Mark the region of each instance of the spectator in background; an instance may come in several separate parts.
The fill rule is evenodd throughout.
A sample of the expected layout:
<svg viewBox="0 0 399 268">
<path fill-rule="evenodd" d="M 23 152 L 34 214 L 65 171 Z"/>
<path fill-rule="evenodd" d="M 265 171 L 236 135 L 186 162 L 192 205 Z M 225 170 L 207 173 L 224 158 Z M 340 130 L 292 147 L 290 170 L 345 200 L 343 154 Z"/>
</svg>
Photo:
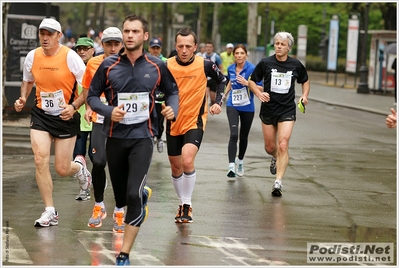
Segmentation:
<svg viewBox="0 0 399 268">
<path fill-rule="evenodd" d="M 150 54 L 159 58 L 163 61 L 166 62 L 167 58 L 165 58 L 162 54 L 162 42 L 161 40 L 157 38 L 154 38 L 150 41 L 149 46 L 149 52 Z"/>
<path fill-rule="evenodd" d="M 67 42 L 65 45 L 69 48 L 71 48 L 71 49 L 75 47 L 76 43 L 76 41 L 74 37 L 71 37 Z"/>
<path fill-rule="evenodd" d="M 73 154 L 73 158 L 79 156 L 83 157 L 86 162 L 86 149 L 90 159 L 93 163 L 93 158 L 91 142 L 91 138 L 92 124 L 86 121 L 84 118 L 86 111 L 86 104 L 83 104 L 78 111 L 80 115 L 80 131 L 75 143 Z M 78 39 L 76 44 L 75 49 L 78 54 L 86 65 L 89 60 L 94 56 L 94 43 L 92 39 L 87 37 L 82 37 Z M 90 199 L 90 189 L 85 190 L 81 189 L 75 200 L 82 201 L 86 201 Z M 83 90 L 82 86 L 79 85 L 78 89 L 78 93 L 81 94 Z M 89 146 L 87 146 L 87 142 L 89 142 Z"/>
<path fill-rule="evenodd" d="M 95 32 L 93 28 L 91 27 L 89 27 L 87 33 L 87 37 L 88 37 L 94 40 L 95 36 Z"/>
<path fill-rule="evenodd" d="M 162 139 L 162 135 L 164 131 L 164 117 L 161 112 L 162 110 L 162 103 L 164 103 L 164 97 L 162 92 L 156 92 L 155 103 L 155 107 L 157 112 L 158 118 L 158 133 L 155 138 L 156 138 L 155 142 L 156 142 L 158 152 L 161 153 L 163 152 L 164 143 Z M 162 43 L 160 39 L 156 38 L 155 38 L 150 41 L 149 46 L 149 52 L 150 54 L 159 58 L 163 61 L 166 62 L 167 58 L 164 57 L 161 52 L 162 52 Z"/>
<path fill-rule="evenodd" d="M 104 50 L 102 44 L 101 38 L 100 36 L 96 36 L 94 40 L 94 45 L 95 53 L 96 55 L 100 55 L 104 53 Z"/>
<path fill-rule="evenodd" d="M 169 57 L 170 58 L 177 55 L 177 53 L 176 49 L 173 49 L 170 54 Z"/>
<path fill-rule="evenodd" d="M 198 46 L 198 53 L 197 51 L 196 56 L 199 56 L 204 57 L 205 49 L 205 45 L 206 47 L 205 43 L 200 43 Z"/>
<path fill-rule="evenodd" d="M 234 57 L 233 50 L 234 46 L 232 43 L 228 43 L 226 46 L 226 51 L 222 52 L 220 55 L 222 62 L 223 69 L 223 73 L 226 77 L 227 75 L 227 69 L 230 65 L 234 63 Z"/>
<path fill-rule="evenodd" d="M 207 42 L 205 48 L 206 52 L 203 57 L 213 62 L 223 74 L 223 70 L 222 61 L 219 55 L 215 52 L 214 51 L 214 46 L 212 42 Z M 217 82 L 209 77 L 208 76 L 207 89 L 208 94 L 210 97 L 210 106 L 211 106 L 215 103 L 216 97 L 217 86 Z"/>
<path fill-rule="evenodd" d="M 73 34 L 72 36 L 72 29 L 70 25 L 68 25 L 65 31 L 65 37 L 68 39 L 72 38 Z"/>
<path fill-rule="evenodd" d="M 81 57 L 85 64 L 87 63 L 89 59 L 90 59 L 94 56 L 95 52 L 94 47 L 94 42 L 91 38 L 85 37 L 80 37 L 77 42 L 74 49 L 80 57 Z"/>
</svg>

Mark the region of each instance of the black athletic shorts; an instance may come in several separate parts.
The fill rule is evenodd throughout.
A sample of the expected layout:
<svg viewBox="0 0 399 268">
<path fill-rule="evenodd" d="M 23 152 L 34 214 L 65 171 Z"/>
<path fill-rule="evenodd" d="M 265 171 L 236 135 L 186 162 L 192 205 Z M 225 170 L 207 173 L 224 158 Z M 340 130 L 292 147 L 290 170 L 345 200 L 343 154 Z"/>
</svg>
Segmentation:
<svg viewBox="0 0 399 268">
<path fill-rule="evenodd" d="M 271 117 L 260 114 L 259 116 L 263 124 L 277 126 L 278 122 L 291 121 L 296 121 L 296 115 L 291 112 L 288 113 L 280 116 L 271 116 Z"/>
<path fill-rule="evenodd" d="M 75 112 L 73 118 L 67 121 L 63 120 L 58 116 L 47 115 L 44 111 L 34 106 L 31 111 L 31 121 L 30 128 L 33 129 L 49 132 L 52 137 L 65 139 L 77 136 L 80 130 L 80 114 L 77 112 Z"/>
<path fill-rule="evenodd" d="M 185 144 L 190 143 L 196 145 L 199 149 L 201 144 L 204 132 L 202 129 L 193 129 L 188 131 L 187 131 L 185 135 L 173 136 L 170 135 L 170 133 L 166 132 L 167 144 L 167 150 L 168 156 L 177 156 L 181 155 L 182 151 L 182 148 Z"/>
<path fill-rule="evenodd" d="M 210 91 L 215 92 L 217 91 L 217 86 L 218 86 L 216 81 L 213 79 L 209 79 L 211 80 L 207 80 L 207 87 L 211 88 L 210 89 Z"/>
</svg>

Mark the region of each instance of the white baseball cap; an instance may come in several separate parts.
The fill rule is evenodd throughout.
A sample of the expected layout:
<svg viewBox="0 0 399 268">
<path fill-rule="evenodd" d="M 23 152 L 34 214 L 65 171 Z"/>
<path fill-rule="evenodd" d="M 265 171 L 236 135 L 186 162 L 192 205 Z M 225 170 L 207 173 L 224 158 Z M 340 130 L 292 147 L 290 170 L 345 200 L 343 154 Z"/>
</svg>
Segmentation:
<svg viewBox="0 0 399 268">
<path fill-rule="evenodd" d="M 234 48 L 234 45 L 232 43 L 228 43 L 226 46 L 226 48 Z"/>
<path fill-rule="evenodd" d="M 102 38 L 101 41 L 105 43 L 105 42 L 110 41 L 117 41 L 122 42 L 122 38 L 123 39 L 121 31 L 116 27 L 109 27 L 105 29 L 102 34 Z"/>
<path fill-rule="evenodd" d="M 52 33 L 56 32 L 54 31 L 62 32 L 60 23 L 54 19 L 50 18 L 44 18 L 39 26 L 39 30 L 42 29 L 46 30 Z"/>
</svg>

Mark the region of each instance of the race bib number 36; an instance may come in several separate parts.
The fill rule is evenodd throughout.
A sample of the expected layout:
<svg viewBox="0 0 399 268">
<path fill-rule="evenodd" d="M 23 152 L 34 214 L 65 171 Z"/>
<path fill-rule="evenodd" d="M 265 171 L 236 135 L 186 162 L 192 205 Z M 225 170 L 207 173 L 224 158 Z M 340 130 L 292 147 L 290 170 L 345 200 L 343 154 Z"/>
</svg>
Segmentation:
<svg viewBox="0 0 399 268">
<path fill-rule="evenodd" d="M 291 74 L 289 73 L 272 72 L 271 75 L 271 92 L 273 92 L 281 94 L 286 94 L 288 93 L 291 86 Z"/>
<path fill-rule="evenodd" d="M 118 93 L 118 107 L 120 104 L 124 104 L 123 108 L 126 113 L 123 119 L 120 123 L 129 125 L 134 124 L 141 123 L 148 120 L 149 116 L 149 92 L 143 92 L 141 93 Z"/>
<path fill-rule="evenodd" d="M 66 104 L 63 92 L 62 90 L 58 90 L 54 92 L 40 92 L 40 95 L 42 103 L 42 110 L 46 113 L 55 116 L 57 116 L 61 114 L 61 112 L 64 108 L 59 107 Z"/>
</svg>

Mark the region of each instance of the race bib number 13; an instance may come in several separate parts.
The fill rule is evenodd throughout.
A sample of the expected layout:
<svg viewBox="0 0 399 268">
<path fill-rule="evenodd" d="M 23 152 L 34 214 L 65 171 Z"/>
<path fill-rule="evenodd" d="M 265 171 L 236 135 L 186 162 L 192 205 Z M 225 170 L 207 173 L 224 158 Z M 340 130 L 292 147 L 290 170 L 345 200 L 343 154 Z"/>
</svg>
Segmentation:
<svg viewBox="0 0 399 268">
<path fill-rule="evenodd" d="M 271 75 L 271 92 L 273 92 L 281 94 L 286 94 L 288 93 L 291 86 L 291 74 L 275 72 L 272 72 Z"/>
</svg>

